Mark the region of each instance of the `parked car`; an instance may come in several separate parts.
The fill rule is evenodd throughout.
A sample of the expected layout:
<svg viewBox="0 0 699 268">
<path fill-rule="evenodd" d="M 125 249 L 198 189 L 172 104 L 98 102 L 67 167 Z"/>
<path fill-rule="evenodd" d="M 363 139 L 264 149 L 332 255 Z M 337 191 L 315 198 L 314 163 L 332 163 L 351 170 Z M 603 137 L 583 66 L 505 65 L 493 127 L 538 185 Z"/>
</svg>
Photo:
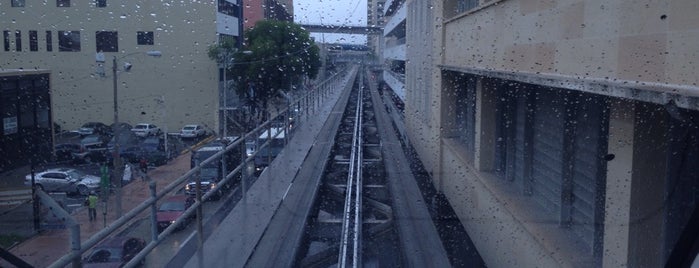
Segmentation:
<svg viewBox="0 0 699 268">
<path fill-rule="evenodd" d="M 140 144 L 140 146 L 145 148 L 150 151 L 158 150 L 163 151 L 164 151 L 164 140 L 159 137 L 146 137 Z"/>
<path fill-rule="evenodd" d="M 103 162 L 107 160 L 108 150 L 108 143 L 110 136 L 93 134 L 85 137 L 80 141 L 80 152 L 74 154 L 76 161 L 88 163 L 99 162 Z"/>
<path fill-rule="evenodd" d="M 206 131 L 202 126 L 194 124 L 190 124 L 192 125 L 186 125 L 181 129 L 180 133 L 180 137 L 185 138 L 198 138 L 205 135 Z"/>
<path fill-rule="evenodd" d="M 76 156 L 74 155 L 81 152 L 81 148 L 80 144 L 72 143 L 64 143 L 60 144 L 54 145 L 55 161 L 60 162 L 71 161 L 75 161 Z"/>
<path fill-rule="evenodd" d="M 83 267 L 87 268 L 92 267 L 122 267 L 137 255 L 142 250 L 145 248 L 146 243 L 144 239 L 133 237 L 118 236 L 114 237 L 108 238 L 96 245 L 90 254 L 83 260 Z"/>
<path fill-rule="evenodd" d="M 133 126 L 127 123 L 123 122 L 119 122 L 118 124 L 113 123 L 109 126 L 113 133 L 114 131 L 117 127 L 118 125 L 119 130 L 125 132 L 130 132 L 130 131 L 133 127 Z"/>
<path fill-rule="evenodd" d="M 138 137 L 132 132 L 130 131 L 126 131 L 128 132 L 120 132 L 119 135 L 119 140 L 118 138 L 120 148 L 124 148 L 137 145 L 139 141 Z M 110 152 L 113 151 L 115 144 L 116 136 L 115 136 L 110 139 L 110 140 L 107 145 L 107 148 Z"/>
<path fill-rule="evenodd" d="M 185 210 L 189 208 L 194 202 L 194 200 L 192 197 L 185 195 L 174 195 L 167 198 L 160 206 L 156 214 L 157 221 L 158 225 L 158 231 L 161 232 L 173 223 L 184 214 Z M 176 226 L 178 230 L 184 229 L 192 218 L 193 217 L 188 217 L 180 226 Z"/>
<path fill-rule="evenodd" d="M 111 129 L 106 125 L 102 123 L 98 122 L 89 122 L 84 124 L 78 129 L 78 133 L 82 136 L 97 134 L 107 134 L 111 133 Z"/>
<path fill-rule="evenodd" d="M 48 192 L 55 192 L 78 193 L 82 195 L 86 195 L 92 191 L 98 191 L 100 187 L 100 178 L 96 176 L 85 174 L 75 169 L 69 168 L 53 168 L 35 174 L 35 183 L 38 188 Z M 25 185 L 30 186 L 32 185 L 32 178 L 31 174 L 25 175 Z"/>
<path fill-rule="evenodd" d="M 140 137 L 154 136 L 160 134 L 161 131 L 160 128 L 155 125 L 146 123 L 141 123 L 134 126 L 131 130 L 133 133 Z"/>
<path fill-rule="evenodd" d="M 123 149 L 120 154 L 122 158 L 130 163 L 138 163 L 141 158 L 145 157 L 147 161 L 150 165 L 158 166 L 167 163 L 168 158 L 166 157 L 165 152 L 158 150 L 150 150 L 149 148 L 140 146 L 131 146 Z"/>
</svg>

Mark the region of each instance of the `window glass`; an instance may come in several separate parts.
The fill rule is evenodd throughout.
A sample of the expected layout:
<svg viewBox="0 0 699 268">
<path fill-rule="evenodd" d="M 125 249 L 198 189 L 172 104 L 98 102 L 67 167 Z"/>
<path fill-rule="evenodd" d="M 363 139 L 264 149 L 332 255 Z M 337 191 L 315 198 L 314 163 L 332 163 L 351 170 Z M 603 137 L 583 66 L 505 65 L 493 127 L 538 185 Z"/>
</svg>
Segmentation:
<svg viewBox="0 0 699 268">
<path fill-rule="evenodd" d="M 24 7 L 25 5 L 25 0 L 11 0 L 11 6 L 14 7 Z"/>
<path fill-rule="evenodd" d="M 4 49 L 4 51 L 10 51 L 10 31 L 4 30 L 6 31 L 3 31 Z"/>
<path fill-rule="evenodd" d="M 16 30 L 15 33 L 15 50 L 18 51 L 22 51 L 22 43 L 21 32 L 20 30 Z"/>
<path fill-rule="evenodd" d="M 118 33 L 114 31 L 98 31 L 95 36 L 96 38 L 96 52 L 118 52 Z"/>
<path fill-rule="evenodd" d="M 56 0 L 57 7 L 70 7 L 71 5 L 70 0 Z"/>
<path fill-rule="evenodd" d="M 38 40 L 37 31 L 29 31 L 30 50 L 31 51 L 38 51 Z"/>
<path fill-rule="evenodd" d="M 143 31 L 138 31 L 137 34 L 137 44 L 140 45 L 153 45 L 154 43 L 154 36 L 152 31 L 147 31 L 149 32 Z"/>
<path fill-rule="evenodd" d="M 59 41 L 59 51 L 66 52 L 78 52 L 81 50 L 80 31 L 58 31 Z"/>
<path fill-rule="evenodd" d="M 53 51 L 52 34 L 52 32 L 50 31 L 46 31 L 46 51 L 50 52 Z"/>
</svg>

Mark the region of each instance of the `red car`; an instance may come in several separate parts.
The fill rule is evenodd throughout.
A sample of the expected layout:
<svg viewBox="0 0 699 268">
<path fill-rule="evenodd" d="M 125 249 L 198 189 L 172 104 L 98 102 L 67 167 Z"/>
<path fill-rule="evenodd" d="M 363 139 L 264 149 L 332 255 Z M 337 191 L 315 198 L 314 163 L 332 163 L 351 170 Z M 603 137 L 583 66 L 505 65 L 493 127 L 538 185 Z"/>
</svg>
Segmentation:
<svg viewBox="0 0 699 268">
<path fill-rule="evenodd" d="M 135 256 L 145 247 L 146 243 L 143 239 L 132 237 L 118 236 L 106 239 L 96 246 L 93 250 L 83 262 L 85 268 L 92 267 L 121 267 L 128 262 Z"/>
<path fill-rule="evenodd" d="M 189 208 L 194 202 L 194 199 L 186 195 L 174 195 L 167 198 L 160 206 L 157 212 L 158 231 L 161 232 L 173 223 L 180 217 L 184 214 L 185 210 Z M 178 226 L 178 229 L 184 229 L 189 222 L 191 217 Z"/>
</svg>

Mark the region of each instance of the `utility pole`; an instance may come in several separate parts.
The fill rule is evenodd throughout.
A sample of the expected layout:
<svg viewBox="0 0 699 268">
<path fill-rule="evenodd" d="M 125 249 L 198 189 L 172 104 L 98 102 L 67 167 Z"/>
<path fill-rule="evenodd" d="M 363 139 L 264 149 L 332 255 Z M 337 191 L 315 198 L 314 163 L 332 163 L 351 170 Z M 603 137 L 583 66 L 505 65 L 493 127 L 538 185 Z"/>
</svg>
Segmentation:
<svg viewBox="0 0 699 268">
<path fill-rule="evenodd" d="M 113 103 L 114 113 L 113 111 L 114 119 L 114 133 L 115 141 L 113 155 L 114 171 L 113 169 L 114 178 L 117 182 L 116 181 L 115 197 L 116 201 L 115 204 L 116 218 L 121 217 L 122 213 L 122 177 L 121 173 L 123 166 L 120 155 L 120 148 L 119 143 L 120 131 L 121 127 L 119 126 L 118 107 L 117 72 L 117 58 L 115 55 L 113 58 L 113 65 L 112 69 L 113 73 Z"/>
</svg>

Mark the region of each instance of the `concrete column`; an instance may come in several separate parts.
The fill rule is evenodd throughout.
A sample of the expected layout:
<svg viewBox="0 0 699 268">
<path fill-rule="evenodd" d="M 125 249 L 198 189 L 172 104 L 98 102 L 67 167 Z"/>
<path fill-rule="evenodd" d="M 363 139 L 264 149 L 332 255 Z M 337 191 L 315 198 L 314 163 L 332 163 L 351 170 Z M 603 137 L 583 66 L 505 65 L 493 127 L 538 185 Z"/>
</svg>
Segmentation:
<svg viewBox="0 0 699 268">
<path fill-rule="evenodd" d="M 609 124 L 609 135 L 608 154 L 614 156 L 613 160 L 609 161 L 607 165 L 605 203 L 604 242 L 603 267 L 623 267 L 628 266 L 628 250 L 630 206 L 631 202 L 631 190 L 635 117 L 635 106 L 633 102 L 619 101 L 611 101 Z"/>
<path fill-rule="evenodd" d="M 663 221 L 665 213 L 664 200 L 666 189 L 668 141 L 667 134 L 668 119 L 664 107 L 654 104 L 637 104 L 634 137 L 632 180 L 629 235 L 629 267 L 664 267 L 663 258 L 664 252 Z"/>
<path fill-rule="evenodd" d="M 608 162 L 605 201 L 604 252 L 601 260 L 604 267 L 663 267 L 662 250 L 663 243 L 662 228 L 664 213 L 663 202 L 665 187 L 667 146 L 666 137 L 667 124 L 665 110 L 654 104 L 613 100 L 610 109 L 608 153 L 615 157 Z"/>
<path fill-rule="evenodd" d="M 475 143 L 474 164 L 477 171 L 492 171 L 494 168 L 494 160 L 495 148 L 497 105 L 497 85 L 492 80 L 486 79 L 478 79 L 476 86 L 476 104 L 475 127 Z"/>
</svg>

